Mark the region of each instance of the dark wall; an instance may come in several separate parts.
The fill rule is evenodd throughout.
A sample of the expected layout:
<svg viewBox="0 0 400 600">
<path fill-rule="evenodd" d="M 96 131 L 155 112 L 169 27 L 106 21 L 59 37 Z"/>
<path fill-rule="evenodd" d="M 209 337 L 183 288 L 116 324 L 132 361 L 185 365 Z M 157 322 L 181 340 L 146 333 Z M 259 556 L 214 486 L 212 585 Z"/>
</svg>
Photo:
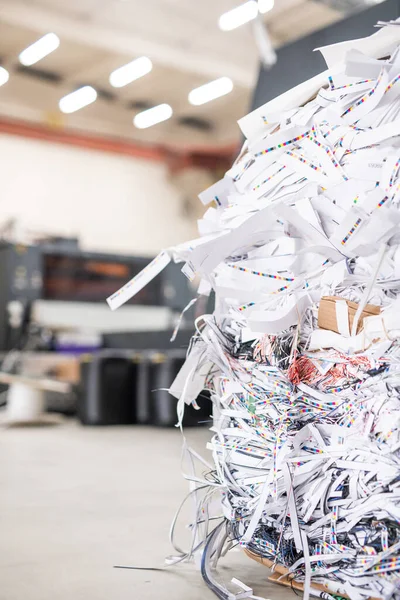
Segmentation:
<svg viewBox="0 0 400 600">
<path fill-rule="evenodd" d="M 261 68 L 251 108 L 253 110 L 286 91 L 319 73 L 326 69 L 326 65 L 320 52 L 313 52 L 314 48 L 339 42 L 367 36 L 375 32 L 374 26 L 378 20 L 386 21 L 400 17 L 400 0 L 387 0 L 382 3 L 367 9 L 337 23 L 281 48 L 277 52 L 277 62 L 269 71 Z"/>
</svg>

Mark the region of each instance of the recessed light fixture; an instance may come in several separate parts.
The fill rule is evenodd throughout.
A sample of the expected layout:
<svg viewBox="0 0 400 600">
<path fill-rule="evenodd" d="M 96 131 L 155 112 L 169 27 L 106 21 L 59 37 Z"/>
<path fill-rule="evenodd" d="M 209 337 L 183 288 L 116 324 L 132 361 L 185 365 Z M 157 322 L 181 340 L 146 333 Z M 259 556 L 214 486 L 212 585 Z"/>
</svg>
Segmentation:
<svg viewBox="0 0 400 600">
<path fill-rule="evenodd" d="M 19 58 L 20 63 L 25 66 L 30 66 L 36 63 L 58 48 L 60 44 L 60 40 L 55 33 L 48 33 L 35 42 L 20 53 Z"/>
<path fill-rule="evenodd" d="M 144 56 L 136 59 L 122 66 L 115 70 L 110 74 L 109 81 L 112 86 L 117 88 L 122 87 L 142 77 L 151 71 L 153 66 L 151 60 L 147 57 Z"/>
<path fill-rule="evenodd" d="M 258 9 L 260 13 L 266 13 L 273 9 L 274 5 L 274 0 L 258 0 Z"/>
<path fill-rule="evenodd" d="M 5 68 L 0 66 L 0 86 L 4 85 L 9 79 L 9 73 Z"/>
<path fill-rule="evenodd" d="M 164 103 L 139 113 L 133 118 L 133 123 L 136 127 L 140 129 L 144 129 L 152 126 L 169 119 L 172 115 L 173 111 L 170 105 Z"/>
<path fill-rule="evenodd" d="M 254 0 L 250 0 L 221 15 L 218 22 L 220 29 L 224 31 L 229 31 L 235 29 L 244 24 L 256 18 L 259 10 L 257 2 Z"/>
<path fill-rule="evenodd" d="M 97 96 L 97 92 L 93 87 L 89 86 L 84 86 L 73 92 L 63 97 L 59 102 L 59 107 L 62 112 L 67 114 L 75 112 L 92 103 L 96 100 Z"/>
<path fill-rule="evenodd" d="M 189 94 L 188 97 L 189 102 L 193 105 L 200 105 L 204 104 L 229 93 L 233 90 L 233 81 L 228 77 L 222 77 L 213 81 L 212 81 L 192 90 Z"/>
</svg>

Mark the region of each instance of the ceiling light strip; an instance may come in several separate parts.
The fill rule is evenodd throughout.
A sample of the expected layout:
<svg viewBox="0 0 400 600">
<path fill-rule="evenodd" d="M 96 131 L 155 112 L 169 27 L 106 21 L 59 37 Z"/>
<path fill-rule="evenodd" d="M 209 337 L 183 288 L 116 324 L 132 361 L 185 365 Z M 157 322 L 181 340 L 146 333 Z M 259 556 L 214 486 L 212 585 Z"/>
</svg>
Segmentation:
<svg viewBox="0 0 400 600">
<path fill-rule="evenodd" d="M 257 2 L 254 0 L 250 0 L 221 15 L 218 22 L 220 29 L 224 31 L 231 31 L 256 18 L 259 10 Z"/>
<path fill-rule="evenodd" d="M 9 79 L 9 73 L 5 68 L 0 66 L 0 86 L 4 85 Z"/>
<path fill-rule="evenodd" d="M 147 57 L 143 56 L 132 61 L 120 67 L 112 72 L 109 77 L 109 81 L 112 86 L 118 88 L 123 87 L 149 73 L 153 67 L 151 60 Z"/>
<path fill-rule="evenodd" d="M 164 103 L 139 113 L 133 118 L 133 123 L 137 128 L 141 129 L 145 129 L 167 120 L 173 115 L 173 111 L 170 105 Z"/>
<path fill-rule="evenodd" d="M 59 107 L 61 111 L 66 114 L 74 113 L 75 112 L 94 102 L 97 98 L 97 92 L 93 87 L 89 86 L 83 86 L 77 90 L 63 97 L 59 102 Z"/>
<path fill-rule="evenodd" d="M 19 55 L 19 60 L 22 65 L 26 66 L 30 66 L 38 62 L 58 48 L 60 44 L 60 40 L 55 33 L 48 33 L 22 51 Z"/>
<path fill-rule="evenodd" d="M 192 90 L 189 94 L 188 97 L 189 102 L 193 105 L 200 105 L 204 104 L 229 93 L 233 90 L 233 81 L 228 77 L 222 77 L 213 81 L 212 81 Z"/>
</svg>

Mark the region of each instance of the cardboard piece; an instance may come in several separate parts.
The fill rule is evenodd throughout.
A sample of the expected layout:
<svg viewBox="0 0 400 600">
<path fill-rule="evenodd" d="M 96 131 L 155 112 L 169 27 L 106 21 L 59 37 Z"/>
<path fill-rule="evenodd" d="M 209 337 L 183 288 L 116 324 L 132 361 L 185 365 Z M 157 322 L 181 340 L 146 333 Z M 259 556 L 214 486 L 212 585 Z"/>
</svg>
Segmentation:
<svg viewBox="0 0 400 600">
<path fill-rule="evenodd" d="M 287 568 L 279 564 L 274 565 L 274 561 L 260 556 L 254 553 L 249 550 L 245 549 L 246 555 L 253 560 L 271 569 L 274 567 L 274 570 L 268 578 L 270 582 L 303 592 L 304 587 L 303 583 L 295 580 Z M 312 588 L 321 592 L 327 592 L 332 594 L 324 585 L 312 582 Z M 372 597 L 368 600 L 378 600 Z M 341 595 L 342 598 L 347 598 L 349 597 Z"/>
<path fill-rule="evenodd" d="M 329 330 L 337 333 L 341 333 L 337 318 L 336 303 L 341 301 L 347 303 L 348 315 L 348 328 L 351 332 L 354 317 L 358 307 L 357 303 L 345 299 L 338 296 L 323 296 L 320 301 L 318 315 L 318 328 Z M 379 315 L 381 311 L 379 306 L 370 304 L 366 304 L 360 317 L 357 329 L 357 335 L 363 328 L 363 321 L 365 317 L 374 316 Z"/>
</svg>

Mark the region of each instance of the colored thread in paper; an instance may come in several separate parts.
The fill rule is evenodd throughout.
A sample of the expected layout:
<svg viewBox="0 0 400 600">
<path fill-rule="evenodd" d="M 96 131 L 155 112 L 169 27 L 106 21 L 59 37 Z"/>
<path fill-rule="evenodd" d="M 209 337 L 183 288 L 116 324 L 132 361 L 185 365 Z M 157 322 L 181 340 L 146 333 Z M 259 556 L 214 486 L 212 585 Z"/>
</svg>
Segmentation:
<svg viewBox="0 0 400 600">
<path fill-rule="evenodd" d="M 368 79 L 364 80 L 347 84 L 334 88 L 332 89 L 339 90 L 345 90 L 349 88 L 367 83 L 373 82 L 375 80 L 371 79 Z"/>
<path fill-rule="evenodd" d="M 283 166 L 280 169 L 271 175 L 266 179 L 259 184 L 255 186 L 252 190 L 253 191 L 255 191 L 265 184 L 271 180 L 283 170 L 287 167 Z"/>
<path fill-rule="evenodd" d="M 362 219 L 360 218 L 359 217 L 348 233 L 343 239 L 341 242 L 342 245 L 345 245 L 348 240 L 361 223 Z"/>
<path fill-rule="evenodd" d="M 290 287 L 291 286 L 288 285 L 284 286 L 270 293 L 272 294 L 276 294 L 286 290 L 290 288 Z"/>
<path fill-rule="evenodd" d="M 377 80 L 376 84 L 370 91 L 354 104 L 349 107 L 341 116 L 342 117 L 343 117 L 351 112 L 356 108 L 369 99 L 375 92 L 378 87 L 381 80 L 383 76 L 383 70 L 382 70 Z"/>
<path fill-rule="evenodd" d="M 385 95 L 400 79 L 400 74 L 399 74 L 389 83 L 385 90 Z"/>
<path fill-rule="evenodd" d="M 280 276 L 275 274 L 271 274 L 253 270 L 233 264 L 228 263 L 227 266 L 238 270 L 242 272 L 244 272 L 258 276 L 263 277 L 265 277 L 277 280 L 292 282 L 294 281 L 294 278 L 289 278 Z"/>
<path fill-rule="evenodd" d="M 341 126 L 339 125 L 334 125 L 329 131 L 324 134 L 323 135 L 324 138 L 326 138 L 334 131 L 339 127 Z"/>
<path fill-rule="evenodd" d="M 302 163 L 308 166 L 313 169 L 313 170 L 322 172 L 322 169 L 319 167 L 315 165 L 303 157 L 294 153 L 290 151 L 287 151 L 286 154 L 287 154 L 298 160 Z"/>
<path fill-rule="evenodd" d="M 261 151 L 255 154 L 255 157 L 257 157 L 268 153 L 275 150 L 286 147 L 287 146 L 303 139 L 309 134 L 309 131 L 306 131 L 305 133 L 292 139 L 286 141 Z"/>
<path fill-rule="evenodd" d="M 248 168 L 251 164 L 252 164 L 253 160 L 252 158 L 245 162 L 244 166 L 242 166 L 241 170 L 233 179 L 233 181 L 237 182 Z"/>
<path fill-rule="evenodd" d="M 238 308 L 239 311 L 242 311 L 250 307 L 255 305 L 255 302 L 251 302 L 246 304 Z"/>
<path fill-rule="evenodd" d="M 389 185 L 391 188 L 393 184 L 394 183 L 394 179 L 396 176 L 397 172 L 399 168 L 400 162 L 400 157 L 399 157 L 393 169 L 393 171 L 390 178 Z"/>
<path fill-rule="evenodd" d="M 379 208 L 384 205 L 384 204 L 388 199 L 387 195 L 386 197 L 385 197 L 377 204 L 377 208 Z"/>
<path fill-rule="evenodd" d="M 311 136 L 307 137 L 320 148 L 323 149 L 330 159 L 335 168 L 341 168 L 338 162 L 329 147 L 322 144 L 315 138 Z M 342 174 L 343 178 L 347 182 L 348 178 L 343 172 Z"/>
</svg>

